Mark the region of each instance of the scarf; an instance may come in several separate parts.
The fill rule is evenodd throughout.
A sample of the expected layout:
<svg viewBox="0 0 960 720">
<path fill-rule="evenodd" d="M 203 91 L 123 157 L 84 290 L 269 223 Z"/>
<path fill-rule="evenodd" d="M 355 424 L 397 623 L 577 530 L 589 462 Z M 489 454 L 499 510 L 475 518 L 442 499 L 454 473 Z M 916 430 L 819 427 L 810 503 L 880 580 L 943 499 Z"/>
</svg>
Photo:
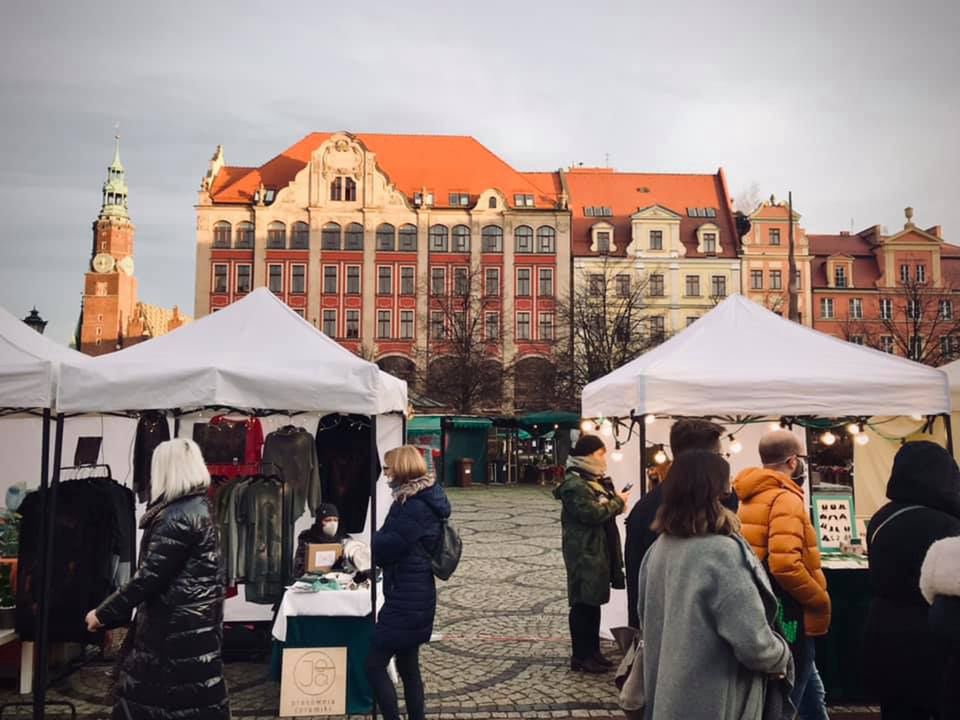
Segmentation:
<svg viewBox="0 0 960 720">
<path fill-rule="evenodd" d="M 587 456 L 569 456 L 565 465 L 569 469 L 580 471 L 580 474 L 590 476 L 590 479 L 597 480 L 601 478 L 605 475 L 606 467 L 602 462 Z"/>
<path fill-rule="evenodd" d="M 435 484 L 435 478 L 428 476 L 423 476 L 400 484 L 390 483 L 392 493 L 394 500 L 404 504 L 407 500 Z"/>
</svg>

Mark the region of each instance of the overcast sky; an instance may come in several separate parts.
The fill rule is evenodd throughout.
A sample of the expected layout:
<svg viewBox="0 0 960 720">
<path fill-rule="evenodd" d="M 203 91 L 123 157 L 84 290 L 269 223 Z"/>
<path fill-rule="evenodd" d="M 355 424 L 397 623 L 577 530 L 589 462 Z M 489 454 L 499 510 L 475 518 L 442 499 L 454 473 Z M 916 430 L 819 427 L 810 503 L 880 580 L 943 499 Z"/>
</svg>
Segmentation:
<svg viewBox="0 0 960 720">
<path fill-rule="evenodd" d="M 471 134 L 519 170 L 551 170 L 577 162 L 634 171 L 711 172 L 723 165 L 734 196 L 756 184 L 762 197 L 791 190 L 808 232 L 831 232 L 877 224 L 901 227 L 905 205 L 914 206 L 918 225 L 942 224 L 948 240 L 960 245 L 960 223 L 954 217 L 960 156 L 960 11 L 953 2 L 847 2 L 582 1 L 510 2 L 192 2 L 39 2 L 5 3 L 0 31 L 0 189 L 6 210 L 0 278 L 0 304 L 23 318 L 34 304 L 49 321 L 48 335 L 67 343 L 76 321 L 105 170 L 111 159 L 114 122 L 120 123 L 136 242 L 140 300 L 193 311 L 195 194 L 215 145 L 223 143 L 228 164 L 258 166 L 312 130 Z"/>
</svg>

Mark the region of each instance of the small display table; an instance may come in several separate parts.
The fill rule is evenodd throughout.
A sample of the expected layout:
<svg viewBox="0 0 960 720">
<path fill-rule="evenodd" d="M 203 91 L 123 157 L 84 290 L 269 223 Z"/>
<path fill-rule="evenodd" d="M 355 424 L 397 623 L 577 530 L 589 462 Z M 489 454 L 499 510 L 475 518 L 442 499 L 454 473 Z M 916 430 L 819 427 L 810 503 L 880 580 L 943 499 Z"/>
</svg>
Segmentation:
<svg viewBox="0 0 960 720">
<path fill-rule="evenodd" d="M 868 702 L 872 700 L 862 675 L 862 639 L 871 596 L 870 592 L 866 558 L 833 557 L 825 555 L 823 559 L 823 567 L 832 604 L 832 619 L 829 633 L 816 641 L 816 663 L 825 687 L 828 703 L 849 703 Z"/>
</svg>

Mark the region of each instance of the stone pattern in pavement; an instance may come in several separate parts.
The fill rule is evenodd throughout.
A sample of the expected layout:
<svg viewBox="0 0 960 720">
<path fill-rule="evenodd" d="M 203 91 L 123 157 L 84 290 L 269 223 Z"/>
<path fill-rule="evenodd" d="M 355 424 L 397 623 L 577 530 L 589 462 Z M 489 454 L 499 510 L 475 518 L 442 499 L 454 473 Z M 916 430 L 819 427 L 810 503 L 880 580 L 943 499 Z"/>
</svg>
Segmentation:
<svg viewBox="0 0 960 720">
<path fill-rule="evenodd" d="M 594 676 L 570 672 L 565 576 L 560 549 L 559 505 L 544 487 L 479 487 L 447 490 L 454 508 L 453 520 L 464 538 L 464 557 L 455 575 L 447 583 L 438 583 L 440 600 L 435 628 L 441 637 L 423 648 L 421 658 L 429 718 L 483 720 L 505 718 L 620 718 L 611 674 Z M 270 680 L 267 664 L 233 662 L 226 665 L 233 715 L 247 720 L 276 718 L 280 686 Z M 49 699 L 74 701 L 81 719 L 109 718 L 109 709 L 103 706 L 107 665 L 88 665 L 59 682 L 51 690 Z M 604 653 L 618 660 L 612 643 L 603 643 Z M 0 703 L 20 698 L 7 691 L 0 694 Z M 3 717 L 30 717 L 29 711 L 19 714 L 8 710 Z"/>
</svg>

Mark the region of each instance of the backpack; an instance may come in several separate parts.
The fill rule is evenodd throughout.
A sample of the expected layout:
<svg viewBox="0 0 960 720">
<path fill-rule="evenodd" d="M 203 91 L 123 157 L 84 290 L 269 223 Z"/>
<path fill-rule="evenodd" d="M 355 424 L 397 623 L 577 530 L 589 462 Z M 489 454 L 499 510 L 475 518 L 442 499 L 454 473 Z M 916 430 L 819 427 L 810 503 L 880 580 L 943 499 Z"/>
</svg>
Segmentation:
<svg viewBox="0 0 960 720">
<path fill-rule="evenodd" d="M 422 553 L 430 560 L 432 571 L 435 577 L 445 581 L 450 578 L 458 566 L 462 552 L 462 540 L 456 528 L 446 519 L 441 519 L 441 531 L 439 540 L 435 551 L 431 554 L 424 545 L 422 539 L 419 543 L 419 547 Z"/>
</svg>

